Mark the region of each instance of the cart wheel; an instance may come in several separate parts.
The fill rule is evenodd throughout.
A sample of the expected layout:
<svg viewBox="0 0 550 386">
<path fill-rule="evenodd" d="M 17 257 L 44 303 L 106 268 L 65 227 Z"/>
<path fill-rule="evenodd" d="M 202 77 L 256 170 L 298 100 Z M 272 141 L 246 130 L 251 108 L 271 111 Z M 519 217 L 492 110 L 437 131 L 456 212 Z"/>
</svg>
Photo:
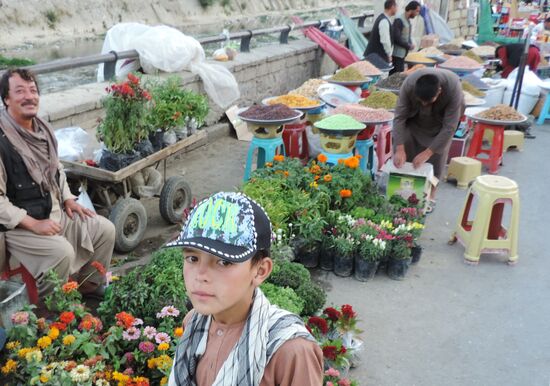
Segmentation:
<svg viewBox="0 0 550 386">
<path fill-rule="evenodd" d="M 160 194 L 159 209 L 162 217 L 168 222 L 173 224 L 180 223 L 182 220 L 183 211 L 190 206 L 192 197 L 191 188 L 182 176 L 172 176 L 165 183 Z"/>
<path fill-rule="evenodd" d="M 117 201 L 112 210 L 109 216 L 110 221 L 115 225 L 115 249 L 120 252 L 128 252 L 134 249 L 142 239 L 147 226 L 147 216 L 145 208 L 141 202 L 132 198 L 125 198 Z"/>
</svg>

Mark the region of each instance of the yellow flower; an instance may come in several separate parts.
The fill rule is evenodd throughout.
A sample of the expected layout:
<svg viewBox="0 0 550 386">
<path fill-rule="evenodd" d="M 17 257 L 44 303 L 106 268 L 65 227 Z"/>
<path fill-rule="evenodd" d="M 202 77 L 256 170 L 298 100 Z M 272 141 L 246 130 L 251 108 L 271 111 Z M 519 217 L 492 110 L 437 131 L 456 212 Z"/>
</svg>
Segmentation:
<svg viewBox="0 0 550 386">
<path fill-rule="evenodd" d="M 37 344 L 38 347 L 43 349 L 46 348 L 51 345 L 52 341 L 52 340 L 49 336 L 45 336 L 38 339 Z"/>
<path fill-rule="evenodd" d="M 168 381 L 167 377 L 163 377 L 160 381 L 160 385 L 163 386 L 161 385 L 165 385 L 169 382 Z"/>
<path fill-rule="evenodd" d="M 275 155 L 273 159 L 274 159 L 274 161 L 280 162 L 284 161 L 285 157 L 282 155 Z"/>
<path fill-rule="evenodd" d="M 184 331 L 182 327 L 179 327 L 174 329 L 174 334 L 176 337 L 180 337 L 182 336 Z"/>
<path fill-rule="evenodd" d="M 21 358 L 25 358 L 27 354 L 28 353 L 36 349 L 32 348 L 24 347 L 26 348 L 21 348 L 18 352 L 18 356 Z"/>
<path fill-rule="evenodd" d="M 42 352 L 39 350 L 36 349 L 32 351 L 27 353 L 25 357 L 26 361 L 29 362 L 39 362 L 43 359 Z"/>
<path fill-rule="evenodd" d="M 47 375 L 43 374 L 39 376 L 41 377 L 39 378 L 41 383 L 46 383 L 48 382 L 50 378 Z"/>
<path fill-rule="evenodd" d="M 0 369 L 3 374 L 8 374 L 15 371 L 15 370 L 17 366 L 17 362 L 9 358 L 5 365 L 0 368 L 2 369 Z"/>
<path fill-rule="evenodd" d="M 66 335 L 63 339 L 63 344 L 67 346 L 71 345 L 76 340 L 75 336 L 71 335 Z"/>
<path fill-rule="evenodd" d="M 171 357 L 167 355 L 163 354 L 156 358 L 156 364 L 158 369 L 162 371 L 163 370 L 170 370 L 173 361 Z"/>
<path fill-rule="evenodd" d="M 157 363 L 156 358 L 150 358 L 152 359 L 148 359 L 147 364 L 147 365 L 149 369 L 154 369 L 156 367 Z"/>
<path fill-rule="evenodd" d="M 129 376 L 116 371 L 112 374 L 113 381 L 114 380 L 121 382 L 126 382 L 130 380 L 130 378 Z"/>
<path fill-rule="evenodd" d="M 19 347 L 20 346 L 20 342 L 18 341 L 11 341 L 6 344 L 6 348 L 9 350 L 13 350 Z"/>
<path fill-rule="evenodd" d="M 110 280 L 112 281 L 116 281 L 120 280 L 120 277 L 116 275 L 112 275 Z"/>
<path fill-rule="evenodd" d="M 58 328 L 54 327 L 53 327 L 49 330 L 48 335 L 48 337 L 52 339 L 50 340 L 54 340 L 58 338 L 60 332 Z"/>
<path fill-rule="evenodd" d="M 310 183 L 309 186 L 316 189 L 318 188 L 318 183 L 315 181 L 314 181 Z"/>
<path fill-rule="evenodd" d="M 163 342 L 164 343 L 160 343 L 157 348 L 158 348 L 159 351 L 164 351 L 168 350 L 170 346 L 169 343 Z"/>
</svg>

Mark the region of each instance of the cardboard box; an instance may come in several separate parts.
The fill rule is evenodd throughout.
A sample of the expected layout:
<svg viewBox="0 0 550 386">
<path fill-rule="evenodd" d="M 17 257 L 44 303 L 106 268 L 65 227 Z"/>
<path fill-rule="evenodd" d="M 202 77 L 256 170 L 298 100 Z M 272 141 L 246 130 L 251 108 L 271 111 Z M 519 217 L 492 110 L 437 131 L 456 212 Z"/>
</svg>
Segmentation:
<svg viewBox="0 0 550 386">
<path fill-rule="evenodd" d="M 246 141 L 250 142 L 254 136 L 248 129 L 246 122 L 240 120 L 238 116 L 239 107 L 235 105 L 228 109 L 225 113 L 234 129 L 235 129 L 238 140 L 242 141 Z"/>
<path fill-rule="evenodd" d="M 426 163 L 421 167 L 415 170 L 412 164 L 407 162 L 402 168 L 396 168 L 391 160 L 382 167 L 382 171 L 388 174 L 388 179 L 386 187 L 386 195 L 388 198 L 396 194 L 408 199 L 414 192 L 424 208 L 427 206 L 428 202 L 427 198 L 430 196 L 432 189 L 436 187 L 438 183 L 438 179 L 434 176 L 433 167 L 430 163 Z"/>
</svg>

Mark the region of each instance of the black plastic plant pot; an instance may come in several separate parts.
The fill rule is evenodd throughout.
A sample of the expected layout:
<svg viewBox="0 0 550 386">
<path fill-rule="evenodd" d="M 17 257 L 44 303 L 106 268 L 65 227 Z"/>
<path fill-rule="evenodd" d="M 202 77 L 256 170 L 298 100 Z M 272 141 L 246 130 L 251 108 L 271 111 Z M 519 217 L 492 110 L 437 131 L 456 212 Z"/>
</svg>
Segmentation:
<svg viewBox="0 0 550 386">
<path fill-rule="evenodd" d="M 397 280 L 404 280 L 410 264 L 411 260 L 410 258 L 405 259 L 401 259 L 390 257 L 387 263 L 387 274 L 390 279 Z"/>
<path fill-rule="evenodd" d="M 300 257 L 300 261 L 305 267 L 310 268 L 315 268 L 319 265 L 320 249 L 319 244 L 315 244 L 311 245 L 308 245 L 301 248 L 299 256 Z"/>
<path fill-rule="evenodd" d="M 365 282 L 373 279 L 376 273 L 379 264 L 379 260 L 367 260 L 360 257 L 355 257 L 355 262 L 354 277 L 356 280 Z"/>
<path fill-rule="evenodd" d="M 333 271 L 334 267 L 334 254 L 335 252 L 333 247 L 322 245 L 321 249 L 320 256 L 319 264 L 321 269 L 327 271 Z"/>
<path fill-rule="evenodd" d="M 114 153 L 108 150 L 104 150 L 100 159 L 99 166 L 103 169 L 111 171 L 117 171 L 141 159 L 139 152 L 133 151 L 129 154 L 123 153 Z"/>
<path fill-rule="evenodd" d="M 421 258 L 422 252 L 422 247 L 420 246 L 415 246 L 411 248 L 411 263 L 414 264 L 419 262 Z"/>
<path fill-rule="evenodd" d="M 352 275 L 354 264 L 354 259 L 353 255 L 351 256 L 342 256 L 338 254 L 334 254 L 334 272 L 337 276 L 344 277 L 348 277 Z"/>
<path fill-rule="evenodd" d="M 164 131 L 158 130 L 149 135 L 149 140 L 150 140 L 153 147 L 154 151 L 158 151 L 162 149 L 164 145 Z"/>
</svg>

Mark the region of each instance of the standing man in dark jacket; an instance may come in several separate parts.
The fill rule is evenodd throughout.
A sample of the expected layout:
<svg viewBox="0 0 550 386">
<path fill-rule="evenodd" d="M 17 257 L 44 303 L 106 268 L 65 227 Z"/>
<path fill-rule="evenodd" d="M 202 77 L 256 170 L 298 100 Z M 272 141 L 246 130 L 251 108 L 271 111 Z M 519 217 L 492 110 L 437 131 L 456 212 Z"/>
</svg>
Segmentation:
<svg viewBox="0 0 550 386">
<path fill-rule="evenodd" d="M 409 50 L 414 49 L 414 45 L 411 40 L 411 35 L 412 29 L 410 20 L 415 18 L 420 12 L 421 6 L 419 2 L 413 0 L 406 6 L 405 11 L 396 17 L 392 27 L 392 37 L 394 45 L 393 52 L 393 65 L 394 67 L 390 74 L 397 72 L 404 72 L 404 59 L 407 55 Z"/>
<path fill-rule="evenodd" d="M 396 15 L 397 9 L 397 4 L 395 0 L 386 0 L 384 3 L 384 12 L 377 17 L 374 23 L 366 50 L 364 56 L 374 53 L 378 55 L 383 59 L 391 63 L 392 60 L 393 46 L 391 31 L 392 22 L 390 18 Z"/>
</svg>

